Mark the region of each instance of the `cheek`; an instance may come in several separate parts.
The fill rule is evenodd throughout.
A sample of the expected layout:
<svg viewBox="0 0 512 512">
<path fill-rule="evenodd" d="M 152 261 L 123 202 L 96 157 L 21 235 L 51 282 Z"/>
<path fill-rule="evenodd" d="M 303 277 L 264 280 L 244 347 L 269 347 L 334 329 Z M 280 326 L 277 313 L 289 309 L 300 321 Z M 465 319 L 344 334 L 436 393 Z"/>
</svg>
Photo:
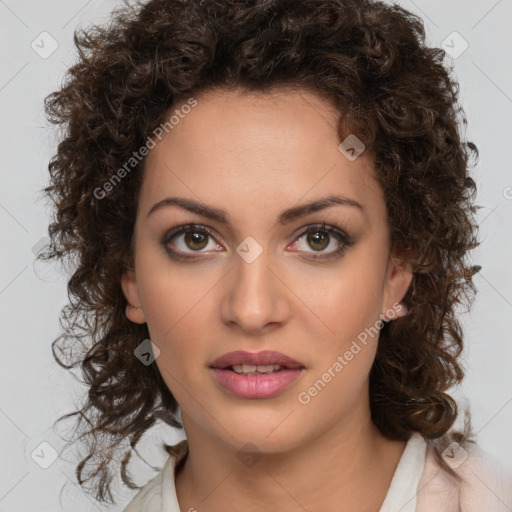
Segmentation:
<svg viewBox="0 0 512 512">
<path fill-rule="evenodd" d="M 188 323 L 204 306 L 208 293 L 218 280 L 214 274 L 206 269 L 201 270 L 196 265 L 178 265 L 171 261 L 165 254 L 156 256 L 148 251 L 146 254 L 142 253 L 139 259 L 137 273 L 137 278 L 146 314 L 146 318 L 149 328 L 163 343 L 167 343 L 167 338 L 172 339 L 172 335 L 180 325 Z"/>
<path fill-rule="evenodd" d="M 343 340 L 356 336 L 360 331 L 373 324 L 378 320 L 381 312 L 383 293 L 383 276 L 378 264 L 366 261 L 361 257 L 356 256 L 341 266 L 338 272 L 327 273 L 322 277 L 317 274 L 313 282 L 304 284 L 300 293 L 302 297 L 307 297 L 306 303 L 318 316 L 329 329 L 331 335 L 334 333 Z"/>
<path fill-rule="evenodd" d="M 382 298 L 383 270 L 376 261 L 370 261 L 359 255 L 345 262 L 333 278 L 332 274 L 316 281 L 315 293 L 309 293 L 308 305 L 316 313 L 323 323 L 315 324 L 309 321 L 310 333 L 309 338 L 316 340 L 311 374 L 300 391 L 305 392 L 304 399 L 316 403 L 312 408 L 332 407 L 332 403 L 338 403 L 341 408 L 355 406 L 361 395 L 374 360 L 378 344 Z"/>
<path fill-rule="evenodd" d="M 324 288 L 322 293 L 317 293 L 312 296 L 311 308 L 318 313 L 323 325 L 328 326 L 328 331 L 323 327 L 314 326 L 309 337 L 316 340 L 313 348 L 312 371 L 299 391 L 303 394 L 297 397 L 300 404 L 306 405 L 305 411 L 316 411 L 323 415 L 327 409 L 335 416 L 341 412 L 346 411 L 363 403 L 363 396 L 366 392 L 366 384 L 377 350 L 380 327 L 381 291 L 377 285 L 380 281 L 375 274 L 355 272 L 351 273 L 347 272 L 337 282 L 329 281 Z"/>
<path fill-rule="evenodd" d="M 205 347 L 215 336 L 211 304 L 209 300 L 210 294 L 215 292 L 215 284 L 220 285 L 219 278 L 214 272 L 206 269 L 202 271 L 192 265 L 179 266 L 149 254 L 141 254 L 138 262 L 137 277 L 151 341 L 159 348 L 160 352 L 156 362 L 168 386 L 179 396 L 179 384 L 175 379 L 181 382 L 185 373 L 190 373 L 187 369 L 196 368 L 205 362 Z"/>
<path fill-rule="evenodd" d="M 160 350 L 156 363 L 163 379 L 176 400 L 182 405 L 189 402 L 192 389 L 188 384 L 191 380 L 196 380 L 201 374 L 200 368 L 203 364 L 205 357 L 205 347 L 201 346 L 202 340 L 209 340 L 204 331 L 211 323 L 203 313 L 203 309 L 205 293 L 198 289 L 190 286 L 190 281 L 173 278 L 171 287 L 167 285 L 167 280 L 159 279 L 152 282 L 145 297 L 146 319 L 151 340 Z"/>
</svg>

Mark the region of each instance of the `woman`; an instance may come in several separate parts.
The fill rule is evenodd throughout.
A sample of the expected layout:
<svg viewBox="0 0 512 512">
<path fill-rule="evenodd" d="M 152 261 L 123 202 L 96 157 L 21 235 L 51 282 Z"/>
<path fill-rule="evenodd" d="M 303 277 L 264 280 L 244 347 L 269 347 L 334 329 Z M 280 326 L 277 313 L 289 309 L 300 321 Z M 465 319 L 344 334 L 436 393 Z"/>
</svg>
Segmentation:
<svg viewBox="0 0 512 512">
<path fill-rule="evenodd" d="M 93 493 L 100 501 L 114 501 L 110 487 L 116 451 L 123 453 L 122 482 L 136 489 L 127 468 L 132 453 L 121 446 L 127 439 L 133 447 L 158 420 L 185 430 L 186 440 L 166 449 L 170 456 L 157 476 L 141 488 L 125 510 L 159 512 L 241 510 L 413 511 L 502 510 L 512 507 L 511 480 L 499 479 L 472 441 L 468 419 L 464 433 L 452 429 L 459 412 L 448 390 L 464 378 L 460 360 L 464 334 L 454 311 L 456 304 L 471 301 L 472 283 L 467 253 L 477 246 L 473 180 L 469 175 L 469 160 L 477 147 L 461 139 L 457 86 L 442 63 L 444 51 L 425 47 L 422 21 L 400 7 L 370 0 L 240 1 L 155 0 L 117 10 L 109 27 L 94 27 L 75 36 L 81 59 L 69 70 L 67 83 L 45 100 L 48 117 L 68 129 L 50 165 L 51 183 L 45 190 L 55 203 L 56 216 L 49 229 L 52 243 L 45 257 L 75 258 L 76 268 L 69 282 L 70 303 L 63 316 L 68 328 L 54 343 L 54 355 L 65 368 L 81 365 L 89 399 L 77 415 L 91 453 L 76 468 L 80 483 L 93 482 Z M 84 336 L 92 339 L 81 354 L 72 351 Z"/>
</svg>

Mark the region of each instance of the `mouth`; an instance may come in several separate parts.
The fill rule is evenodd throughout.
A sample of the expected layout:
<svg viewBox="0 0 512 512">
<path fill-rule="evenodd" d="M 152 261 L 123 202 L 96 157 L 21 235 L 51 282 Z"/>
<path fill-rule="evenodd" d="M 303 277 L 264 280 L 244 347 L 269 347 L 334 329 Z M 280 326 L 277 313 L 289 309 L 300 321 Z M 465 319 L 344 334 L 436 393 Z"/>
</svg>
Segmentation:
<svg viewBox="0 0 512 512">
<path fill-rule="evenodd" d="M 217 358 L 210 366 L 210 368 L 229 370 L 241 374 L 265 374 L 274 373 L 288 369 L 305 369 L 303 364 L 279 352 L 266 350 L 255 353 L 244 351 L 238 351 L 227 353 Z"/>
<path fill-rule="evenodd" d="M 253 399 L 269 398 L 279 393 L 285 389 L 300 376 L 305 368 L 301 363 L 283 354 L 273 351 L 264 351 L 257 353 L 251 353 L 243 351 L 227 353 L 216 359 L 210 366 L 216 379 L 223 389 L 240 398 Z"/>
<path fill-rule="evenodd" d="M 244 399 L 267 399 L 276 396 L 292 385 L 301 375 L 305 370 L 301 368 L 292 369 L 286 368 L 268 373 L 251 372 L 245 373 L 238 373 L 233 370 L 227 369 L 212 368 L 213 376 L 217 383 L 223 390 L 233 396 Z"/>
<path fill-rule="evenodd" d="M 276 373 L 283 370 L 291 369 L 285 366 L 276 364 L 277 365 L 234 365 L 223 368 L 217 368 L 219 369 L 230 370 L 240 375 L 256 375 L 269 374 Z"/>
</svg>

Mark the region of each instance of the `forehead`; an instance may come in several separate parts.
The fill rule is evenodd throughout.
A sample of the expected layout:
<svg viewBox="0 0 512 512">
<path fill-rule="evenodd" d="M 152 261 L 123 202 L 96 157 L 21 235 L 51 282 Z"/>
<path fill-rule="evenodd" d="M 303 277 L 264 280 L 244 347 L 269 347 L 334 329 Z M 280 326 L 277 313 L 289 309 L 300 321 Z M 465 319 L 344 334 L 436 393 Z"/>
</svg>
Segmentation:
<svg viewBox="0 0 512 512">
<path fill-rule="evenodd" d="M 361 203 L 383 202 L 380 187 L 374 178 L 373 160 L 365 153 L 351 162 L 338 148 L 340 142 L 337 127 L 339 114 L 329 102 L 311 92 L 286 90 L 270 93 L 252 93 L 238 90 L 210 92 L 195 98 L 195 107 L 181 111 L 179 103 L 168 112 L 167 118 L 174 114 L 174 119 L 179 120 L 147 156 L 143 186 L 140 200 L 142 209 L 148 211 L 154 203 L 167 195 L 187 197 L 210 204 L 232 206 L 238 208 L 271 211 L 275 214 L 285 207 L 310 201 L 327 195 L 340 194 Z M 375 214 L 382 214 L 382 203 Z M 365 209 L 372 210 L 372 204 L 368 204 Z"/>
<path fill-rule="evenodd" d="M 187 114 L 183 116 L 166 139 L 170 146 L 194 147 L 196 151 L 212 152 L 218 149 L 228 153 L 245 152 L 252 154 L 259 152 L 259 159 L 264 158 L 263 151 L 274 158 L 279 153 L 291 160 L 292 153 L 307 153 L 321 146 L 332 145 L 337 146 L 337 124 L 339 113 L 325 100 L 310 92 L 285 89 L 275 91 L 271 93 L 253 92 L 238 89 L 207 92 L 196 99 L 197 105 Z M 171 113 L 181 109 L 179 105 L 171 109 Z"/>
</svg>

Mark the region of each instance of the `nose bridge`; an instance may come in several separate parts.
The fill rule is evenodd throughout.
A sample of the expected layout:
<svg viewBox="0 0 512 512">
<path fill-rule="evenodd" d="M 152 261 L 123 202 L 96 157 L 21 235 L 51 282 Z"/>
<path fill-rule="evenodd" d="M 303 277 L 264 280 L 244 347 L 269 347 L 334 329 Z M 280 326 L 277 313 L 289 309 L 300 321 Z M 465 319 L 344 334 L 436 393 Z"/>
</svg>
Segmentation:
<svg viewBox="0 0 512 512">
<path fill-rule="evenodd" d="M 282 322 L 285 318 L 287 310 L 286 298 L 279 280 L 274 274 L 275 270 L 270 253 L 260 249 L 258 255 L 254 258 L 256 248 L 249 240 L 247 244 L 241 243 L 237 250 L 237 256 L 234 263 L 235 267 L 231 273 L 230 283 L 228 292 L 224 299 L 223 310 L 224 321 L 228 323 L 234 322 L 246 331 L 259 331 L 271 323 Z"/>
</svg>

